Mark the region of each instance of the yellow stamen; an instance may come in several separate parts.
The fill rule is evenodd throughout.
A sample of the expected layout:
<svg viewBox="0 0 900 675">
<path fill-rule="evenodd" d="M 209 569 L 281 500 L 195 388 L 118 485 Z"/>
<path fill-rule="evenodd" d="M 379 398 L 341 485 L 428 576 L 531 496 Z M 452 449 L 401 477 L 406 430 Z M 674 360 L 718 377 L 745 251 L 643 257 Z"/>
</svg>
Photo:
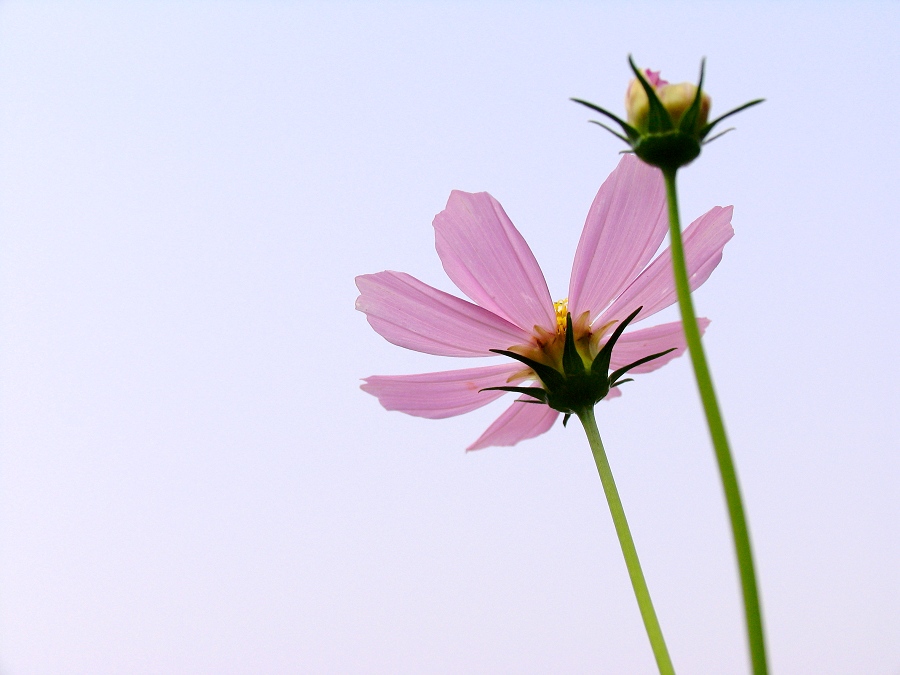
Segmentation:
<svg viewBox="0 0 900 675">
<path fill-rule="evenodd" d="M 566 319 L 568 311 L 567 304 L 567 297 L 561 300 L 553 303 L 556 314 L 557 326 L 557 334 L 563 334 L 566 330 Z"/>
</svg>

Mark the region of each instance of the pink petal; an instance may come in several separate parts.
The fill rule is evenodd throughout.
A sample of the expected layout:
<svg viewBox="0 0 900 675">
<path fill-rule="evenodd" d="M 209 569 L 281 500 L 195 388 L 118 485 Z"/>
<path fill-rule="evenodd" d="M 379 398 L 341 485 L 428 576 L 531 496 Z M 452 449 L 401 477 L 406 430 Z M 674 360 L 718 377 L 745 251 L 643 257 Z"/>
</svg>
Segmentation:
<svg viewBox="0 0 900 675">
<path fill-rule="evenodd" d="M 611 369 L 615 370 L 650 355 L 661 352 L 674 347 L 676 351 L 632 369 L 629 373 L 646 373 L 656 370 L 680 355 L 685 351 L 686 345 L 681 322 L 676 321 L 634 331 L 624 333 L 614 346 L 611 361 Z M 707 318 L 698 318 L 698 325 L 702 336 L 710 322 Z"/>
<path fill-rule="evenodd" d="M 488 310 L 429 286 L 407 274 L 389 271 L 359 276 L 355 280 L 361 293 L 356 302 L 356 309 L 366 313 L 370 325 L 388 341 L 405 348 L 432 354 L 448 356 L 492 356 L 488 349 L 506 349 L 513 345 L 530 343 L 531 335 Z"/>
<path fill-rule="evenodd" d="M 724 246 L 734 234 L 731 222 L 733 207 L 715 207 L 692 223 L 683 233 L 685 255 L 691 291 L 705 282 L 721 260 Z M 667 248 L 616 300 L 597 322 L 600 326 L 610 320 L 620 320 L 642 305 L 643 309 L 635 320 L 640 321 L 673 304 L 677 299 L 671 260 L 671 249 Z"/>
<path fill-rule="evenodd" d="M 444 210 L 434 218 L 436 248 L 446 272 L 457 287 L 478 304 L 530 332 L 535 325 L 555 330 L 556 321 L 552 301 L 543 274 L 528 245 L 496 200 L 487 193 L 469 193 L 453 191 Z"/>
<path fill-rule="evenodd" d="M 661 76 L 661 71 L 653 71 L 647 67 L 644 72 L 647 82 L 657 89 L 670 83 L 662 79 Z"/>
<path fill-rule="evenodd" d="M 577 248 L 569 286 L 568 307 L 574 318 L 587 310 L 593 319 L 635 279 L 655 254 L 663 240 L 668 226 L 663 178 L 659 170 L 647 165 L 632 155 L 625 155 L 617 167 L 602 185 L 591 207 Z"/>
<path fill-rule="evenodd" d="M 361 389 L 377 397 L 382 406 L 388 410 L 397 410 L 411 415 L 433 419 L 441 419 L 466 413 L 488 404 L 506 393 L 502 391 L 479 391 L 484 388 L 507 385 L 510 377 L 524 368 L 519 364 L 514 363 L 487 367 L 432 373 L 398 376 L 373 376 L 365 379 Z"/>
<path fill-rule="evenodd" d="M 496 420 L 489 427 L 473 444 L 468 447 L 467 451 L 477 450 L 492 446 L 512 446 L 520 441 L 535 437 L 548 431 L 558 417 L 559 413 L 546 405 L 520 402 L 524 400 L 533 400 L 528 397 L 522 396 Z"/>
</svg>

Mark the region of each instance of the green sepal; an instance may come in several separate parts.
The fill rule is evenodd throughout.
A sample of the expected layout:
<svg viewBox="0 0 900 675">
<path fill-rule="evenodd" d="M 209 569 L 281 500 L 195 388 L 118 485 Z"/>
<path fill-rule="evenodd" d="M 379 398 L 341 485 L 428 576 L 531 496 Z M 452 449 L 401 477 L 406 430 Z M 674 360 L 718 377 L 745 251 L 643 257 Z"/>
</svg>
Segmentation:
<svg viewBox="0 0 900 675">
<path fill-rule="evenodd" d="M 591 367 L 591 372 L 592 376 L 598 376 L 602 374 L 605 378 L 609 370 L 612 351 L 615 344 L 627 326 L 639 313 L 643 309 L 643 305 L 637 309 L 619 324 L 609 339 L 593 360 Z"/>
<path fill-rule="evenodd" d="M 728 117 L 765 101 L 765 99 L 755 99 L 740 106 L 720 116 L 703 127 L 698 133 L 699 139 L 703 140 L 719 122 Z"/>
<path fill-rule="evenodd" d="M 673 347 L 662 352 L 647 356 L 619 369 L 610 374 L 609 379 L 611 386 L 617 386 L 612 384 L 614 382 L 620 377 L 632 369 L 643 364 L 661 357 L 677 349 Z"/>
<path fill-rule="evenodd" d="M 567 377 L 578 376 L 585 373 L 585 368 L 583 360 L 577 350 L 574 340 L 574 333 L 571 314 L 567 312 L 566 319 L 566 328 L 565 341 L 562 359 L 563 368 L 564 372 Z"/>
<path fill-rule="evenodd" d="M 702 141 L 702 145 L 706 145 L 728 133 L 735 130 L 735 127 L 731 127 L 724 130 L 714 135 L 713 136 Z"/>
<path fill-rule="evenodd" d="M 566 427 L 567 423 L 571 416 L 571 413 L 567 413 L 564 415 L 563 422 L 563 426 Z"/>
<path fill-rule="evenodd" d="M 627 378 L 614 383 L 611 383 L 610 388 L 611 389 L 625 383 L 634 381 L 633 378 Z"/>
<path fill-rule="evenodd" d="M 658 167 L 664 170 L 675 170 L 688 164 L 699 156 L 701 149 L 701 142 L 692 134 L 685 133 L 679 130 L 674 130 L 666 132 L 644 135 L 633 146 L 635 154 L 648 164 Z"/>
<path fill-rule="evenodd" d="M 542 403 L 547 403 L 547 391 L 540 387 L 526 387 L 504 386 L 499 386 L 497 387 L 491 387 L 480 389 L 479 392 L 496 390 L 516 393 L 531 396 Z"/>
<path fill-rule="evenodd" d="M 565 381 L 565 377 L 555 369 L 551 367 L 513 352 L 505 350 L 492 349 L 488 351 L 512 358 L 530 367 L 548 387 L 553 388 L 563 385 Z"/>
<path fill-rule="evenodd" d="M 649 84 L 634 62 L 630 54 L 628 60 L 631 67 L 648 97 L 649 104 L 648 125 L 648 132 L 651 134 L 674 130 L 674 125 L 670 115 L 659 99 L 653 86 Z"/>
<path fill-rule="evenodd" d="M 603 123 L 596 120 L 588 120 L 589 123 L 593 123 L 608 131 L 613 135 L 630 145 L 631 141 L 627 138 L 621 134 L 617 132 L 610 127 Z"/>
<path fill-rule="evenodd" d="M 693 136 L 701 105 L 705 65 L 705 57 L 701 61 L 699 80 L 695 97 L 691 105 L 682 118 L 679 124 L 679 130 Z"/>
<path fill-rule="evenodd" d="M 640 137 L 640 132 L 625 121 L 612 113 L 604 109 L 597 105 L 582 99 L 574 98 L 570 98 L 570 100 L 585 106 L 603 115 L 619 124 L 627 137 L 626 142 L 630 142 L 635 140 Z M 599 122 L 593 122 L 605 128 L 621 138 L 623 137 Z"/>
</svg>

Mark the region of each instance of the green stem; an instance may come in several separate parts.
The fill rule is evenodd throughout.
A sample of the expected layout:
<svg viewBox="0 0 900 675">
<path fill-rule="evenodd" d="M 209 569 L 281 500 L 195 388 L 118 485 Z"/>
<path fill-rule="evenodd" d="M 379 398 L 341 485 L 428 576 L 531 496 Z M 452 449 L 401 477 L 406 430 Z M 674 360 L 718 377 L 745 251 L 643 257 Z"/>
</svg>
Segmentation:
<svg viewBox="0 0 900 675">
<path fill-rule="evenodd" d="M 682 239 L 676 192 L 676 169 L 663 169 L 667 194 L 673 268 L 683 328 L 707 421 L 724 490 L 735 545 L 743 596 L 753 675 L 764 675 L 768 673 L 761 609 L 748 528 L 743 506 L 738 480 L 725 429 L 702 344 L 691 297 Z"/>
<path fill-rule="evenodd" d="M 643 621 L 661 675 L 676 675 L 674 671 L 643 574 L 638 556 L 596 423 L 593 408 L 589 408 L 577 414 L 586 432 L 605 493 Z"/>
</svg>

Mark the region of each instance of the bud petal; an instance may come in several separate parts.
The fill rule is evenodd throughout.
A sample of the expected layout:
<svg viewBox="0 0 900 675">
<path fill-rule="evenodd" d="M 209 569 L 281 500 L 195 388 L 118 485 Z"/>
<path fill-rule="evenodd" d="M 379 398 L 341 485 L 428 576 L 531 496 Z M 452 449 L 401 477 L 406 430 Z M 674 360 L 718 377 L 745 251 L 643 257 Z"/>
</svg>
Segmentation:
<svg viewBox="0 0 900 675">
<path fill-rule="evenodd" d="M 631 81 L 626 92 L 625 103 L 625 107 L 627 115 L 627 122 L 641 133 L 645 133 L 648 127 L 649 107 L 649 101 L 647 95 L 638 79 L 634 77 Z"/>
<path fill-rule="evenodd" d="M 670 115 L 674 126 L 678 127 L 681 119 L 693 103 L 697 93 L 697 86 L 688 82 L 666 85 L 657 90 L 661 103 Z M 699 131 L 707 123 L 712 100 L 704 91 L 701 96 L 699 115 L 694 128 L 691 132 Z"/>
</svg>

